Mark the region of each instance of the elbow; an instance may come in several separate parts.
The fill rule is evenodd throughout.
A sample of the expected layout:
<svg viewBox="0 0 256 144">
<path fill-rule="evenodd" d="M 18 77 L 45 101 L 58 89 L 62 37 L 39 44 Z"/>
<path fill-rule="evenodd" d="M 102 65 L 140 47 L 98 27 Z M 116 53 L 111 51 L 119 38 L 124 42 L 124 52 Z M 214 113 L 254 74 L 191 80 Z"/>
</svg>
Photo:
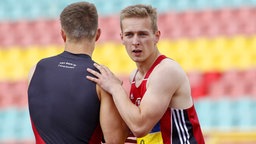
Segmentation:
<svg viewBox="0 0 256 144">
<path fill-rule="evenodd" d="M 146 136 L 147 133 L 133 133 L 135 137 L 140 138 Z"/>
<path fill-rule="evenodd" d="M 133 134 L 135 137 L 140 138 L 145 136 L 153 129 L 154 125 L 155 124 L 151 121 L 147 119 L 149 118 L 143 118 L 146 116 L 142 116 L 142 117 L 133 121 L 127 121 L 126 123 L 130 130 Z"/>
<path fill-rule="evenodd" d="M 131 129 L 130 129 L 134 136 L 138 138 L 143 137 L 149 133 L 151 131 L 146 129 L 147 128 L 143 128 L 143 126 L 135 126 L 137 127 L 133 126 L 135 127 L 131 127 Z"/>
</svg>

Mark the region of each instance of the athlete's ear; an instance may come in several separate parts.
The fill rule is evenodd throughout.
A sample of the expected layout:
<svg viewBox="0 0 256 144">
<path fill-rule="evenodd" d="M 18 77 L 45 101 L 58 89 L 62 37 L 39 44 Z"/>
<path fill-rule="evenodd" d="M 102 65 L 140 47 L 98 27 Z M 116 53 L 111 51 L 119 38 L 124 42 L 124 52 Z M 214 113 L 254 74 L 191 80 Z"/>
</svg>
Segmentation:
<svg viewBox="0 0 256 144">
<path fill-rule="evenodd" d="M 123 36 L 122 32 L 120 32 L 120 36 L 121 40 L 123 40 Z"/>
<path fill-rule="evenodd" d="M 94 41 L 98 41 L 99 38 L 101 34 L 101 29 L 99 27 L 96 32 L 96 40 Z"/>
<path fill-rule="evenodd" d="M 121 30 L 120 35 L 120 37 L 122 41 L 122 44 L 124 44 L 123 38 L 123 34 Z"/>
<path fill-rule="evenodd" d="M 65 43 L 66 41 L 66 35 L 63 29 L 61 29 L 61 34 L 62 38 L 64 41 Z"/>
<path fill-rule="evenodd" d="M 155 32 L 155 39 L 154 42 L 155 40 L 155 44 L 157 44 L 160 38 L 161 32 L 159 30 Z"/>
</svg>

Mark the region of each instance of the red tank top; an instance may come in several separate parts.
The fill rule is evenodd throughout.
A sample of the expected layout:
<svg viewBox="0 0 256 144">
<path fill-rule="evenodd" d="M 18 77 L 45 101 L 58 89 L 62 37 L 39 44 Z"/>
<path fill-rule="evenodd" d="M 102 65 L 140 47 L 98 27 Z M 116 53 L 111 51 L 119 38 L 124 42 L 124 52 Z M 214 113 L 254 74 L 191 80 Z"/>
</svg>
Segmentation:
<svg viewBox="0 0 256 144">
<path fill-rule="evenodd" d="M 193 106 L 187 109 L 178 109 L 168 108 L 163 116 L 159 121 L 153 128 L 150 133 L 145 136 L 141 138 L 137 138 L 137 143 L 142 144 L 149 144 L 153 143 L 162 144 L 204 144 L 204 140 L 202 132 L 200 127 L 198 118 L 195 110 L 194 105 Z M 130 94 L 130 99 L 135 105 L 139 106 L 145 92 L 146 92 L 147 88 L 146 89 L 147 80 L 153 70 L 163 59 L 167 58 L 166 56 L 162 55 L 160 55 L 149 69 L 141 83 L 138 87 L 136 87 L 135 82 L 135 77 L 137 73 L 135 74 L 131 85 Z"/>
</svg>

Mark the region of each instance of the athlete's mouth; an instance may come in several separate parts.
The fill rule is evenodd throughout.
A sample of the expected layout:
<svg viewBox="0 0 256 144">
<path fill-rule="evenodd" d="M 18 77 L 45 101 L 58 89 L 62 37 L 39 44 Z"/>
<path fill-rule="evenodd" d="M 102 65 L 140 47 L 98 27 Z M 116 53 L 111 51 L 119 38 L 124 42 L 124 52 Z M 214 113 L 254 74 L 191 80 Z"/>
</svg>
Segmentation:
<svg viewBox="0 0 256 144">
<path fill-rule="evenodd" d="M 134 50 L 131 52 L 135 53 L 139 53 L 143 51 L 141 50 Z"/>
</svg>

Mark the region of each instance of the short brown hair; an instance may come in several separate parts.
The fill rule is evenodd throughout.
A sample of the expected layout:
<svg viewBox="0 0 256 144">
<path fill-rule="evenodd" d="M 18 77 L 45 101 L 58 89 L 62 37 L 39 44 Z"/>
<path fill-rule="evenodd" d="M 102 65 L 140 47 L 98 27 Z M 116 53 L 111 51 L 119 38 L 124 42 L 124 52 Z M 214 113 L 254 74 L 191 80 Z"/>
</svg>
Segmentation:
<svg viewBox="0 0 256 144">
<path fill-rule="evenodd" d="M 97 10 L 94 4 L 86 2 L 77 2 L 72 4 L 71 4 L 64 8 L 60 15 L 60 20 L 62 29 L 64 30 L 68 38 L 72 40 L 80 40 L 84 38 L 86 38 L 90 40 L 95 36 L 98 26 L 98 15 Z"/>
<path fill-rule="evenodd" d="M 158 30 L 157 21 L 157 12 L 156 8 L 153 8 L 153 7 L 149 5 L 138 4 L 136 5 L 132 5 L 125 8 L 121 11 L 120 18 L 120 26 L 122 31 L 122 20 L 126 18 L 145 18 L 150 17 L 152 24 L 151 23 L 153 32 L 156 32 Z"/>
</svg>

